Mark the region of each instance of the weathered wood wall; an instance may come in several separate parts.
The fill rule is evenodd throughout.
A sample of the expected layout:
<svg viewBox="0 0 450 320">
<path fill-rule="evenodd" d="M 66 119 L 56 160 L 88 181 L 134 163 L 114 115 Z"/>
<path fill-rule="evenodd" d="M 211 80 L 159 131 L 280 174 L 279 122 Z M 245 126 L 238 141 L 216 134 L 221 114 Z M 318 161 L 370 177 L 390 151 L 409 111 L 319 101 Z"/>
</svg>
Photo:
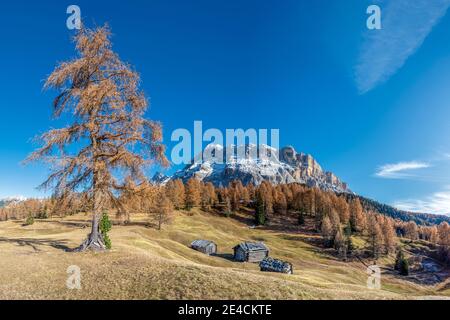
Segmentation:
<svg viewBox="0 0 450 320">
<path fill-rule="evenodd" d="M 253 252 L 249 252 L 248 257 L 248 262 L 259 262 L 261 261 L 268 256 L 268 252 L 266 251 L 251 251 Z"/>
</svg>

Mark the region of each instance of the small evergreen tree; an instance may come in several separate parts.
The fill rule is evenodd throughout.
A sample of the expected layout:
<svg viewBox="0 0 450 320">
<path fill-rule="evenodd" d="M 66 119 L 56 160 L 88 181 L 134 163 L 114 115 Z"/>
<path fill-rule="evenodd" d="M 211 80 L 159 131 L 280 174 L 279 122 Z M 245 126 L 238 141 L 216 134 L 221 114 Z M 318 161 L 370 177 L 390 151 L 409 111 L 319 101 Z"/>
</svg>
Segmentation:
<svg viewBox="0 0 450 320">
<path fill-rule="evenodd" d="M 402 250 L 400 248 L 397 252 L 394 268 L 396 270 L 400 270 L 400 262 L 404 259 L 404 255 Z"/>
<path fill-rule="evenodd" d="M 352 234 L 352 227 L 351 222 L 350 220 L 344 228 L 344 233 L 346 237 L 350 237 Z"/>
<path fill-rule="evenodd" d="M 225 200 L 225 204 L 224 213 L 225 217 L 230 217 L 232 214 L 232 209 L 231 202 L 228 196 L 227 198 L 226 196 Z"/>
<path fill-rule="evenodd" d="M 303 225 L 305 224 L 305 220 L 304 213 L 302 212 L 300 212 L 298 216 L 298 221 L 299 225 Z"/>
<path fill-rule="evenodd" d="M 347 236 L 346 241 L 347 250 L 348 254 L 351 254 L 355 248 L 354 247 L 353 241 L 351 237 L 352 236 Z"/>
<path fill-rule="evenodd" d="M 396 256 L 396 260 L 395 262 L 394 269 L 398 271 L 400 275 L 406 276 L 409 275 L 409 263 L 404 254 L 402 250 L 403 249 L 399 249 Z"/>
<path fill-rule="evenodd" d="M 403 258 L 400 263 L 399 270 L 400 275 L 404 276 L 408 276 L 409 274 L 409 264 L 407 259 Z"/>
<path fill-rule="evenodd" d="M 256 204 L 256 209 L 255 216 L 256 224 L 259 225 L 264 225 L 266 222 L 266 211 L 265 202 L 264 200 L 261 192 L 259 192 L 257 193 Z"/>
<path fill-rule="evenodd" d="M 30 216 L 28 216 L 25 222 L 25 224 L 26 226 L 31 225 L 35 224 L 34 223 L 34 218 L 31 214 Z"/>
<path fill-rule="evenodd" d="M 112 244 L 110 239 L 108 235 L 108 233 L 111 229 L 112 228 L 112 224 L 109 218 L 109 216 L 107 212 L 103 212 L 99 227 L 105 245 L 107 249 L 111 249 L 112 248 Z"/>
</svg>

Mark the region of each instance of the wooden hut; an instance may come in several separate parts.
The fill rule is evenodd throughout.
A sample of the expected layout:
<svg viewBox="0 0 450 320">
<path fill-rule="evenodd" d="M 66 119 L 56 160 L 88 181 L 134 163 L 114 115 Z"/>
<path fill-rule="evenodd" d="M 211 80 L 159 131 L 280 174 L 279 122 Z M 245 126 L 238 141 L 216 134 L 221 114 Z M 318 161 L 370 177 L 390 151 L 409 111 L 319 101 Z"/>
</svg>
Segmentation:
<svg viewBox="0 0 450 320">
<path fill-rule="evenodd" d="M 191 248 L 195 250 L 203 253 L 209 255 L 216 254 L 217 250 L 217 246 L 214 242 L 207 240 L 196 240 L 191 243 Z"/>
<path fill-rule="evenodd" d="M 260 262 L 269 255 L 269 249 L 261 242 L 244 242 L 232 248 L 234 249 L 234 258 L 236 261 L 247 262 Z"/>
<path fill-rule="evenodd" d="M 261 261 L 259 265 L 261 271 L 274 272 L 289 274 L 293 274 L 293 267 L 291 263 L 268 257 Z"/>
</svg>

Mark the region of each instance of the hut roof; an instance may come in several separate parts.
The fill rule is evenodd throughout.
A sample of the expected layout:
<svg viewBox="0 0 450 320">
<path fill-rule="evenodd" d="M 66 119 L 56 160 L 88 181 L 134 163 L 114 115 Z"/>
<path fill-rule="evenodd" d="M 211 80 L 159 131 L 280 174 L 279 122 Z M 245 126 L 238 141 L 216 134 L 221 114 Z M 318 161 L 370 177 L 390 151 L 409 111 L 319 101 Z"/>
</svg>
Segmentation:
<svg viewBox="0 0 450 320">
<path fill-rule="evenodd" d="M 268 251 L 268 248 L 261 242 L 243 242 L 233 248 L 236 248 L 240 247 L 245 251 L 250 251 L 248 252 L 257 251 Z"/>
<path fill-rule="evenodd" d="M 205 247 L 209 245 L 210 244 L 214 244 L 214 242 L 207 240 L 194 240 L 191 244 L 192 247 Z"/>
</svg>

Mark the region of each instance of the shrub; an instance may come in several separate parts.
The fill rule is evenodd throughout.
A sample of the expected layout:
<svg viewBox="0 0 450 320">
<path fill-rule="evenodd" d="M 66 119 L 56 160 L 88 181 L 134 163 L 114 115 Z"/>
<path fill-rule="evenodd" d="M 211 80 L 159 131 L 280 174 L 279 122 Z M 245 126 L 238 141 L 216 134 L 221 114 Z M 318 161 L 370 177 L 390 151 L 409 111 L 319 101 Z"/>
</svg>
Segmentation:
<svg viewBox="0 0 450 320">
<path fill-rule="evenodd" d="M 42 211 L 38 213 L 37 218 L 40 219 L 48 219 L 48 215 L 47 211 Z"/>
<path fill-rule="evenodd" d="M 438 254 L 439 260 L 447 265 L 450 265 L 450 247 L 442 245 L 443 246 L 440 246 L 438 250 Z"/>
<path fill-rule="evenodd" d="M 394 269 L 398 271 L 400 275 L 407 276 L 409 275 L 409 265 L 408 261 L 405 257 L 403 251 L 400 249 L 397 253 Z"/>
<path fill-rule="evenodd" d="M 298 218 L 298 224 L 302 226 L 303 225 L 305 224 L 305 219 L 303 211 L 302 213 L 299 213 Z"/>
<path fill-rule="evenodd" d="M 229 217 L 232 215 L 232 211 L 230 199 L 227 196 L 225 203 L 224 211 L 223 212 L 224 216 L 228 218 Z"/>
<path fill-rule="evenodd" d="M 399 249 L 397 253 L 396 258 L 394 269 L 398 271 L 400 270 L 400 266 L 401 262 L 405 259 L 404 256 L 402 249 Z"/>
<path fill-rule="evenodd" d="M 25 222 L 25 224 L 26 226 L 31 225 L 35 224 L 34 223 L 34 217 L 32 216 L 28 216 Z"/>
<path fill-rule="evenodd" d="M 255 221 L 257 225 L 265 225 L 266 221 L 266 208 L 263 197 L 262 196 L 260 192 L 259 191 L 257 195 L 256 206 L 255 217 Z"/>
<path fill-rule="evenodd" d="M 346 226 L 345 225 L 344 232 L 345 236 L 350 237 L 352 234 L 352 227 L 350 222 L 350 220 Z"/>
<path fill-rule="evenodd" d="M 112 244 L 110 239 L 107 233 L 103 234 L 102 233 L 103 239 L 105 246 L 108 250 L 112 248 Z"/>
<path fill-rule="evenodd" d="M 354 243 L 353 245 L 353 241 L 351 237 L 352 236 L 347 236 L 346 240 L 346 244 L 348 253 L 352 253 L 355 248 Z"/>
<path fill-rule="evenodd" d="M 409 275 L 409 264 L 407 259 L 402 259 L 400 263 L 399 270 L 400 275 L 407 276 Z"/>
<path fill-rule="evenodd" d="M 107 249 L 111 249 L 112 248 L 112 244 L 110 239 L 108 235 L 108 233 L 111 229 L 112 228 L 112 224 L 110 220 L 107 212 L 104 212 L 102 216 L 102 218 L 100 222 L 100 226 L 99 226 L 104 242 L 105 245 Z"/>
</svg>

